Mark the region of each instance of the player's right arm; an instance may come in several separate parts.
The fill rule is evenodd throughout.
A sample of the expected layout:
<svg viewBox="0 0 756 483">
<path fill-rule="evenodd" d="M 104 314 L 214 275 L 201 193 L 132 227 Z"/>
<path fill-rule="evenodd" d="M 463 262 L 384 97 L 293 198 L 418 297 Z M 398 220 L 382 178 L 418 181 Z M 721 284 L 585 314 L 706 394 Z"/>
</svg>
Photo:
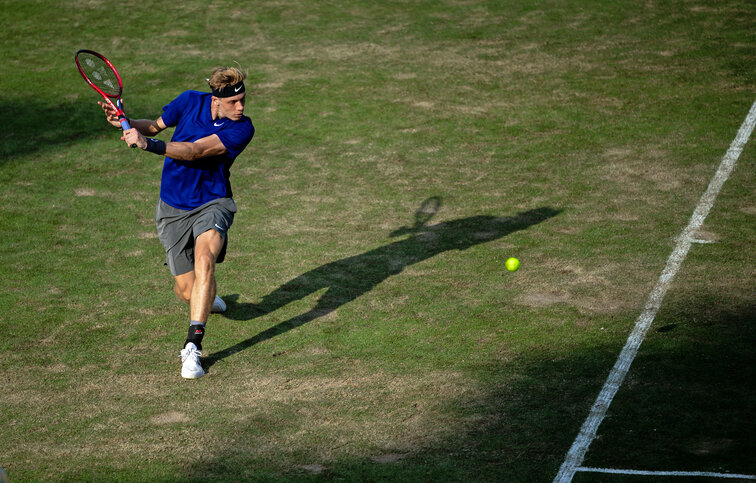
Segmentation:
<svg viewBox="0 0 756 483">
<path fill-rule="evenodd" d="M 131 127 L 135 129 L 145 136 L 153 136 L 167 128 L 161 117 L 156 120 L 140 119 L 137 120 L 129 119 Z M 121 127 L 121 125 L 115 110 L 107 103 L 102 102 L 98 102 L 104 111 L 108 122 L 115 127 Z"/>
<path fill-rule="evenodd" d="M 168 127 L 164 123 L 161 117 L 156 120 L 141 119 L 137 120 L 129 120 L 132 128 L 136 129 L 140 133 L 145 136 L 153 136 L 157 134 Z"/>
</svg>

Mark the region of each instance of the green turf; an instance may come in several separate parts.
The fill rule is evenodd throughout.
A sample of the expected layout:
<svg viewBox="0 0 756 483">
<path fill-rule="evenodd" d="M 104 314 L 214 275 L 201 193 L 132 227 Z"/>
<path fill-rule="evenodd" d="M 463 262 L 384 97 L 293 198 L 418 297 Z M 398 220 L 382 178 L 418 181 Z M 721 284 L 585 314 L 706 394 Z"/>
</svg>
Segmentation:
<svg viewBox="0 0 756 483">
<path fill-rule="evenodd" d="M 108 1 L 3 1 L 0 77 L 0 258 L 0 415 L 0 464 L 14 481 L 549 481 L 553 479 L 689 217 L 756 97 L 756 6 L 749 1 L 583 2 L 544 1 L 278 2 L 138 2 L 116 11 Z M 754 291 L 755 149 L 750 142 L 700 234 L 715 243 L 694 245 L 585 460 L 591 466 L 755 474 Z M 210 318 L 204 346 L 206 378 L 182 381 L 178 354 L 186 329 L 188 310 L 175 299 L 153 220 L 162 163 L 157 156 L 127 148 L 105 120 L 72 60 L 80 47 L 101 51 L 115 63 L 124 78 L 126 111 L 134 118 L 154 118 L 183 89 L 206 89 L 205 78 L 216 65 L 238 63 L 249 70 L 247 111 L 257 127 L 255 138 L 231 170 L 239 212 L 231 231 L 229 257 L 218 269 L 219 289 L 230 311 Z M 510 255 L 523 263 L 515 274 L 503 269 Z M 607 481 L 595 475 L 579 474 L 575 481 Z"/>
</svg>

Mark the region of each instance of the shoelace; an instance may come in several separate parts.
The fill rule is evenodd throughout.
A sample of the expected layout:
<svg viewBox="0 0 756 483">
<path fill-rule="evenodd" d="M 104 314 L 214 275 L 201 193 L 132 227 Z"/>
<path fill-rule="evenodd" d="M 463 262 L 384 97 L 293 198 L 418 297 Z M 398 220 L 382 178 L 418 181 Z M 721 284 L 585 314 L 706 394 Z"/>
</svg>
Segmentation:
<svg viewBox="0 0 756 483">
<path fill-rule="evenodd" d="M 191 357 L 195 357 L 199 358 L 201 356 L 201 352 L 199 350 L 192 348 L 188 348 L 190 349 L 184 349 L 182 350 L 180 355 L 181 355 L 182 362 L 186 361 L 187 359 Z"/>
</svg>

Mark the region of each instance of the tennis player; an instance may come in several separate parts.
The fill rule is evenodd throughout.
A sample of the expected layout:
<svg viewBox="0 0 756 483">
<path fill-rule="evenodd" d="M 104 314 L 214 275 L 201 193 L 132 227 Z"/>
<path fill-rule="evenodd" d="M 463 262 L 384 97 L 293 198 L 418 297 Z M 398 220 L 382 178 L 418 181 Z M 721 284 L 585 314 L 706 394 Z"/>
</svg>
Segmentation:
<svg viewBox="0 0 756 483">
<path fill-rule="evenodd" d="M 157 232 L 166 252 L 166 262 L 175 280 L 174 293 L 190 306 L 190 320 L 188 334 L 181 352 L 183 378 L 194 379 L 205 375 L 200 360 L 202 342 L 209 313 L 226 311 L 226 303 L 216 294 L 215 265 L 224 260 L 228 242 L 228 232 L 237 210 L 229 181 L 231 166 L 253 137 L 254 127 L 249 117 L 244 116 L 246 74 L 233 67 L 222 67 L 213 71 L 208 81 L 212 92 L 185 91 L 163 108 L 163 114 L 155 120 L 130 120 L 132 129 L 125 131 L 121 139 L 146 151 L 165 156 L 156 218 Z M 120 127 L 116 114 L 107 103 L 99 102 L 110 124 Z M 152 137 L 169 127 L 176 127 L 171 141 L 165 142 Z"/>
</svg>

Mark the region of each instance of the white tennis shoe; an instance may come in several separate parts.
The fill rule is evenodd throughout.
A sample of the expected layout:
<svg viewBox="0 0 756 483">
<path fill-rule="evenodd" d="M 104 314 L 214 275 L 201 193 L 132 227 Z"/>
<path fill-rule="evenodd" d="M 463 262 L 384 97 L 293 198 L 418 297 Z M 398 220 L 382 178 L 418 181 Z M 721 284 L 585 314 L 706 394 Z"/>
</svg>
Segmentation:
<svg viewBox="0 0 756 483">
<path fill-rule="evenodd" d="M 216 294 L 211 310 L 211 312 L 216 313 L 221 313 L 226 311 L 227 310 L 227 306 L 225 302 L 218 296 Z"/>
<path fill-rule="evenodd" d="M 190 379 L 194 379 L 202 377 L 205 373 L 201 365 L 200 360 L 201 352 L 199 351 L 194 343 L 189 342 L 181 352 L 182 367 L 181 374 L 183 378 Z"/>
</svg>

